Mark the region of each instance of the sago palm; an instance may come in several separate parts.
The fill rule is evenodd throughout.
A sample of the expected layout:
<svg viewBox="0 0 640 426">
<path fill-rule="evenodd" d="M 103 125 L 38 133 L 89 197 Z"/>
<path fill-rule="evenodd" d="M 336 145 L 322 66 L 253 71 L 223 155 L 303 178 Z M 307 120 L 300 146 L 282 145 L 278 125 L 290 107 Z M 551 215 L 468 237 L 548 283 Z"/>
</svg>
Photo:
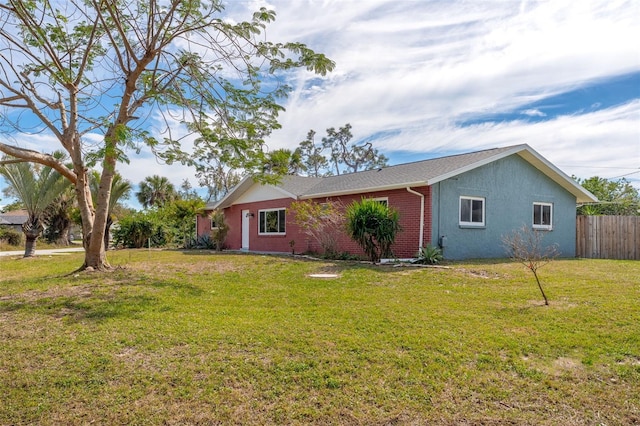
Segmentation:
<svg viewBox="0 0 640 426">
<path fill-rule="evenodd" d="M 0 165 L 0 172 L 11 188 L 10 193 L 18 198 L 23 203 L 28 215 L 27 221 L 21 225 L 26 238 L 24 258 L 35 255 L 36 241 L 44 229 L 43 219 L 42 217 L 45 210 L 65 189 L 69 185 L 69 181 L 65 179 L 57 172 L 50 167 L 37 165 L 26 162 L 19 162 Z M 62 160 L 62 153 L 57 152 L 53 155 Z"/>
</svg>

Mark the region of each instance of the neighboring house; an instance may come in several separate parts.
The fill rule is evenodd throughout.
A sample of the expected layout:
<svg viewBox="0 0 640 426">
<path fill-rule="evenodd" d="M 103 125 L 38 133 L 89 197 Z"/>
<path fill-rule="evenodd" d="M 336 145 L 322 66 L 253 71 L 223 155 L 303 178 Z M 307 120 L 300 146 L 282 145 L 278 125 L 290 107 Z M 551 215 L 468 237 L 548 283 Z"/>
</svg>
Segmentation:
<svg viewBox="0 0 640 426">
<path fill-rule="evenodd" d="M 4 226 L 12 229 L 18 232 L 22 233 L 22 224 L 28 220 L 29 216 L 27 210 L 17 210 L 4 213 L 0 213 L 0 226 Z"/>
<path fill-rule="evenodd" d="M 321 251 L 294 223 L 287 209 L 294 200 L 312 200 L 316 202 L 339 201 L 345 205 L 363 198 L 384 200 L 399 212 L 402 229 L 391 249 L 397 258 L 413 258 L 420 248 L 429 244 L 441 246 L 447 259 L 489 258 L 506 256 L 501 237 L 524 226 L 546 231 L 545 244 L 558 244 L 562 257 L 575 257 L 576 235 L 576 203 L 597 201 L 594 196 L 526 144 L 426 160 L 349 174 L 319 178 L 284 176 L 278 185 L 263 185 L 247 176 L 221 200 L 207 206 L 207 210 L 222 209 L 229 229 L 225 244 L 228 249 L 267 252 L 290 252 L 293 240 L 296 252 Z M 342 234 L 338 250 L 358 254 L 362 253 L 357 245 Z M 205 217 L 198 217 L 198 235 L 209 234 L 212 222 Z"/>
</svg>

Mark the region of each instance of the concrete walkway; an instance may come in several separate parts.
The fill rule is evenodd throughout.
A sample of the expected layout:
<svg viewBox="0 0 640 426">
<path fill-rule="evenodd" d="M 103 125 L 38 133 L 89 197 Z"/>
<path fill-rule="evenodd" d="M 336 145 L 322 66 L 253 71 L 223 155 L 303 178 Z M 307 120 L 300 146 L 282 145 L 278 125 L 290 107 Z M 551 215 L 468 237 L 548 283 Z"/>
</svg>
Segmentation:
<svg viewBox="0 0 640 426">
<path fill-rule="evenodd" d="M 76 252 L 81 252 L 85 249 L 81 247 L 70 247 L 68 248 L 50 249 L 46 249 L 40 250 L 36 248 L 35 256 L 54 255 L 59 255 L 67 253 Z M 24 256 L 24 248 L 23 250 L 11 251 L 0 251 L 0 257 Z"/>
</svg>

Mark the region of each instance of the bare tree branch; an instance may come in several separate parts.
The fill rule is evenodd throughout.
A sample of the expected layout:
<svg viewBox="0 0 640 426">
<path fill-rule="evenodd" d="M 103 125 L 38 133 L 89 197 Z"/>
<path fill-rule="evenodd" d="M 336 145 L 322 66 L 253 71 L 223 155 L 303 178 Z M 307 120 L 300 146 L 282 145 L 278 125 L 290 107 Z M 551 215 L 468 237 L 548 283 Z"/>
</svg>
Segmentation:
<svg viewBox="0 0 640 426">
<path fill-rule="evenodd" d="M 75 184 L 77 180 L 76 174 L 53 156 L 48 154 L 44 154 L 37 151 L 30 150 L 0 143 L 0 151 L 10 156 L 15 157 L 20 160 L 8 160 L 14 162 L 31 162 L 40 164 L 51 167 L 69 180 Z"/>
</svg>

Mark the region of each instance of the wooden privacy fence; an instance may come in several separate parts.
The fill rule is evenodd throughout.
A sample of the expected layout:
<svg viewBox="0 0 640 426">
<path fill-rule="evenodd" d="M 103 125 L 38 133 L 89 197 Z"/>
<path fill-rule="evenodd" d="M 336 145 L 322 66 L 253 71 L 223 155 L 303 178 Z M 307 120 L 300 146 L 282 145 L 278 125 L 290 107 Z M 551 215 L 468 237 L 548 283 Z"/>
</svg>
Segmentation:
<svg viewBox="0 0 640 426">
<path fill-rule="evenodd" d="M 640 260 L 640 216 L 577 216 L 576 245 L 576 256 L 587 258 L 616 259 L 631 259 Z"/>
</svg>

